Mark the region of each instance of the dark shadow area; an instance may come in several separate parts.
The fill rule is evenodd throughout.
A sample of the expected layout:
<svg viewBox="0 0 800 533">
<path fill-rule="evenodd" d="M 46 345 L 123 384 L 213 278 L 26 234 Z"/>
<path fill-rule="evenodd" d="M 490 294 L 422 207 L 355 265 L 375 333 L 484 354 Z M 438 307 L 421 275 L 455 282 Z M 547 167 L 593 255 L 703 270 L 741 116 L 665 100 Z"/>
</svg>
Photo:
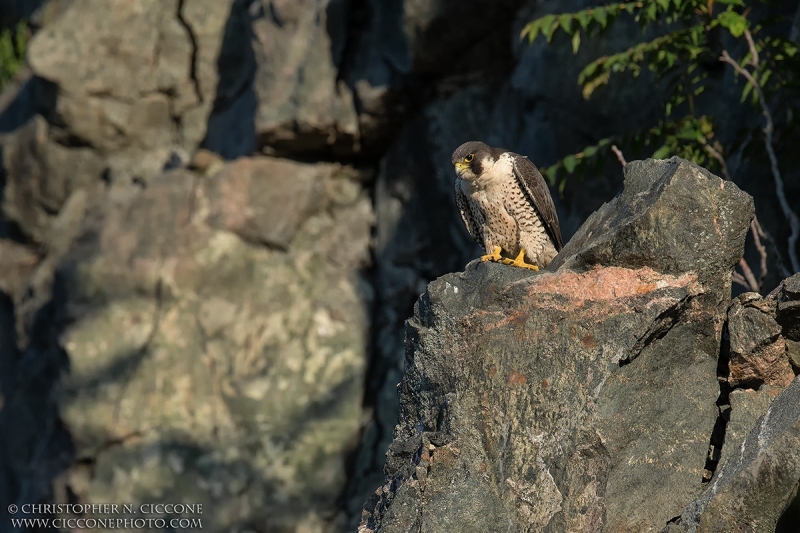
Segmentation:
<svg viewBox="0 0 800 533">
<path fill-rule="evenodd" d="M 17 363 L 19 355 L 16 343 L 14 308 L 12 300 L 4 293 L 0 292 L 0 397 L 4 406 L 0 411 L 0 427 L 8 427 L 9 422 L 6 405 L 9 398 L 13 397 L 13 392 Z M 12 474 L 11 459 L 5 437 L 0 439 L 0 504 L 4 510 L 8 504 L 14 501 L 16 492 L 15 481 Z"/>
<path fill-rule="evenodd" d="M 45 4 L 45 0 L 0 0 L 0 27 L 10 27 L 19 23 L 20 21 L 29 19 Z"/>
<path fill-rule="evenodd" d="M 7 175 L 5 167 L 3 163 L 4 159 L 5 148 L 0 144 L 0 206 L 2 206 L 4 201 L 6 184 L 7 180 Z M 4 239 L 9 238 L 9 226 L 2 212 L 0 210 L 0 239 Z M 13 307 L 12 309 L 12 317 L 13 315 Z"/>
<path fill-rule="evenodd" d="M 0 100 L 0 134 L 14 132 L 37 114 L 41 114 L 50 121 L 53 117 L 57 96 L 57 86 L 42 78 L 31 75 L 29 72 L 17 82 L 15 87 L 7 87 L 3 95 L 3 100 L 10 100 L 7 104 Z"/>
<path fill-rule="evenodd" d="M 13 305 L 4 294 L 0 299 L 0 373 L 3 377 L 2 382 L 3 407 L 0 411 L 0 471 L 3 475 L 0 481 L 0 532 L 13 531 L 8 510 L 8 504 L 39 503 L 52 501 L 52 481 L 73 462 L 73 446 L 69 432 L 59 418 L 56 405 L 55 388 L 59 378 L 69 367 L 67 356 L 57 341 L 65 323 L 66 288 L 61 277 L 57 275 L 50 301 L 35 313 L 28 337 L 32 340 L 20 351 L 17 347 L 14 332 Z"/>
<path fill-rule="evenodd" d="M 718 410 L 718 414 L 711 435 L 709 443 L 709 450 L 704 467 L 702 483 L 705 484 L 712 480 L 718 466 L 725 441 L 728 423 L 731 415 L 730 394 L 733 390 L 728 381 L 730 370 L 729 366 L 730 358 L 730 338 L 727 321 L 723 327 L 716 371 L 720 392 L 718 398 L 715 403 Z"/>
<path fill-rule="evenodd" d="M 149 353 L 147 345 L 141 348 L 122 355 L 115 355 L 110 358 L 111 362 L 93 375 L 79 380 L 72 380 L 69 386 L 63 388 L 63 393 L 66 403 L 71 398 L 79 394 L 85 397 L 99 399 L 100 389 L 116 382 L 126 382 L 128 377 L 133 374 L 142 363 Z"/>
<path fill-rule="evenodd" d="M 776 525 L 775 533 L 797 533 L 800 529 L 800 481 L 794 495 L 790 503 L 779 519 Z"/>
<path fill-rule="evenodd" d="M 455 205 L 450 178 L 439 181 L 436 162 L 432 160 L 426 116 L 421 113 L 411 119 L 396 140 L 405 149 L 389 151 L 382 163 L 382 170 L 373 192 L 377 221 L 373 269 L 361 273 L 371 282 L 375 292 L 363 407 L 372 420 L 364 426 L 360 444 L 348 460 L 349 484 L 343 501 L 350 520 L 349 529 L 354 530 L 361 515 L 361 508 L 371 494 L 383 484 L 385 455 L 398 419 L 399 405 L 396 386 L 402 378 L 404 367 L 404 353 L 405 321 L 413 315 L 415 303 L 429 282 L 446 273 L 460 270 L 481 251 L 467 234 Z"/>
<path fill-rule="evenodd" d="M 252 42 L 253 37 L 249 7 L 253 0 L 236 0 L 226 22 L 220 52 L 217 60 L 218 82 L 212 110 L 208 120 L 206 136 L 200 146 L 220 155 L 225 159 L 231 160 L 239 157 L 252 155 L 256 149 L 255 117 L 257 109 L 257 102 L 253 85 L 255 76 L 256 65 Z"/>
<path fill-rule="evenodd" d="M 353 105 L 359 118 L 360 152 L 352 157 L 336 157 L 358 164 L 371 164 L 381 158 L 401 133 L 408 122 L 429 104 L 466 88 L 509 77 L 517 64 L 512 43 L 507 37 L 511 32 L 522 0 L 502 0 L 489 6 L 477 0 L 463 1 L 449 0 L 433 7 L 424 16 L 418 12 L 407 13 L 403 0 L 376 2 L 368 0 L 331 0 L 326 7 L 326 31 L 331 41 L 331 58 L 337 70 L 337 82 L 344 82 L 353 94 Z M 420 27 L 414 27 L 415 22 L 424 22 Z"/>
</svg>

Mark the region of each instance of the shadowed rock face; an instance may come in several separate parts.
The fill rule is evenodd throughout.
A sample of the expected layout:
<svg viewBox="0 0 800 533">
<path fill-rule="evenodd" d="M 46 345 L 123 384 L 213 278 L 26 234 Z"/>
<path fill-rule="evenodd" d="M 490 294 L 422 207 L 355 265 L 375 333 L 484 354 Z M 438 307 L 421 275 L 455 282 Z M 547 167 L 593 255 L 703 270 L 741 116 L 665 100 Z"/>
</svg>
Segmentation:
<svg viewBox="0 0 800 533">
<path fill-rule="evenodd" d="M 701 491 L 709 444 L 718 414 L 717 358 L 729 299 L 730 272 L 741 256 L 744 236 L 753 212 L 752 199 L 738 188 L 685 161 L 675 158 L 665 161 L 632 162 L 626 169 L 625 189 L 588 220 L 547 271 L 534 275 L 498 264 L 472 263 L 464 273 L 447 275 L 433 282 L 418 302 L 406 336 L 406 374 L 400 386 L 401 414 L 386 465 L 387 482 L 366 505 L 359 531 L 635 531 L 660 530 Z"/>
<path fill-rule="evenodd" d="M 766 531 L 781 533 L 796 531 L 800 520 L 800 500 L 797 495 L 800 484 L 800 459 L 797 454 L 800 431 L 800 383 L 795 377 L 798 368 L 796 343 L 792 339 L 800 324 L 797 316 L 786 311 L 796 309 L 800 300 L 800 273 L 785 280 L 766 297 L 751 293 L 742 294 L 732 302 L 728 312 L 729 347 L 724 343 L 720 358 L 730 358 L 727 383 L 736 388 L 729 393 L 729 407 L 718 401 L 730 420 L 726 429 L 717 473 L 708 485 L 685 509 L 680 518 L 666 528 L 665 533 L 691 532 Z"/>
<path fill-rule="evenodd" d="M 763 416 L 759 418 L 745 439 L 721 466 L 716 476 L 697 499 L 688 506 L 681 517 L 680 523 L 667 529 L 667 533 L 682 531 L 704 533 L 738 531 L 774 531 L 780 533 L 795 531 L 800 523 L 800 503 L 797 490 L 800 483 L 800 459 L 797 452 L 800 447 L 800 381 L 796 380 L 777 397 Z"/>
<path fill-rule="evenodd" d="M 203 516 L 204 526 L 219 531 L 265 523 L 268 530 L 287 531 L 344 527 L 336 516 L 339 495 L 346 480 L 345 458 L 358 434 L 365 367 L 365 345 L 368 310 L 358 272 L 367 262 L 372 207 L 357 183 L 339 174 L 337 165 L 310 165 L 264 158 L 240 159 L 207 180 L 181 169 L 154 178 L 140 193 L 118 199 L 82 236 L 60 267 L 65 293 L 61 299 L 68 321 L 58 336 L 71 364 L 56 395 L 60 417 L 69 428 L 78 461 L 54 484 L 86 502 L 193 501 L 215 510 Z M 249 180 L 262 185 L 312 172 L 316 180 L 315 202 L 281 237 L 279 250 L 253 245 L 239 237 L 240 232 L 258 242 L 264 213 L 281 214 L 286 199 L 267 194 L 236 196 L 220 193 Z M 229 223 L 236 209 L 243 217 Z"/>
</svg>

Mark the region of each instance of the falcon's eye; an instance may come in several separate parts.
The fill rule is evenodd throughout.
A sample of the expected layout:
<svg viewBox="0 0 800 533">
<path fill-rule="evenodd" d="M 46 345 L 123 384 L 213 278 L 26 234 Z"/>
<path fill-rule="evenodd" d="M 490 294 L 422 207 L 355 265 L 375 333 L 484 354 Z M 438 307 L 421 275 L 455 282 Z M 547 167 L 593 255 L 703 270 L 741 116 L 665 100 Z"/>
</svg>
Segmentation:
<svg viewBox="0 0 800 533">
<path fill-rule="evenodd" d="M 470 154 L 464 158 L 464 161 L 468 163 L 472 161 L 474 157 L 474 154 Z"/>
</svg>

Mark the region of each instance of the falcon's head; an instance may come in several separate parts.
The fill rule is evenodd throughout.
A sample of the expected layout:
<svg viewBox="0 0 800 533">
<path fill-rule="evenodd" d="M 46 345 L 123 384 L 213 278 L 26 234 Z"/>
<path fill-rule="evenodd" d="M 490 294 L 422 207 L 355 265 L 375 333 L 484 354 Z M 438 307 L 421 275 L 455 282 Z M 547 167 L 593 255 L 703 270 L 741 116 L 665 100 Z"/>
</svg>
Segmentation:
<svg viewBox="0 0 800 533">
<path fill-rule="evenodd" d="M 484 171 L 489 169 L 495 162 L 498 156 L 496 152 L 504 151 L 487 146 L 484 142 L 475 141 L 471 141 L 463 144 L 454 151 L 451 158 L 452 163 L 459 178 L 470 181 L 480 176 Z"/>
</svg>

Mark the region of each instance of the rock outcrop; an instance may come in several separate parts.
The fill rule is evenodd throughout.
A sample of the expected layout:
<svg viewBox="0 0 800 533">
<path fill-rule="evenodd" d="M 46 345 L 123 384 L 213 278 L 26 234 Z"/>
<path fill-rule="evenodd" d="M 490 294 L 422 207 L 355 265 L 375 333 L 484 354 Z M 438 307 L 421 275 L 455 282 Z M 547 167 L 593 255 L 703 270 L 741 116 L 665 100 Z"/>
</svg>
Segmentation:
<svg viewBox="0 0 800 533">
<path fill-rule="evenodd" d="M 276 528 L 317 527 L 333 513 L 345 478 L 345 458 L 359 429 L 369 297 L 364 292 L 357 272 L 368 265 L 371 206 L 357 183 L 343 176 L 336 165 L 315 166 L 258 158 L 236 161 L 206 181 L 179 169 L 154 178 L 144 191 L 113 206 L 62 263 L 67 321 L 60 338 L 70 362 L 70 372 L 62 381 L 58 409 L 73 438 L 77 458 L 92 465 L 92 477 L 75 482 L 75 469 L 66 471 L 64 483 L 85 502 L 156 500 L 202 502 L 214 511 L 208 526 L 217 530 L 265 522 Z M 273 239 L 259 233 L 260 212 L 279 213 L 294 206 L 280 196 L 248 195 L 242 183 L 250 179 L 263 187 L 272 180 L 304 175 L 312 168 L 317 188 L 296 193 L 295 200 L 309 205 L 304 218 Z M 251 246 L 252 241 L 280 244 L 280 249 Z M 232 222 L 223 215 L 235 212 L 246 217 Z M 245 197 L 223 192 L 235 189 Z"/>
<path fill-rule="evenodd" d="M 701 494 L 687 506 L 680 518 L 666 529 L 664 533 L 741 531 L 746 530 L 785 533 L 796 530 L 800 521 L 800 501 L 797 496 L 800 485 L 800 459 L 796 454 L 798 436 L 800 432 L 800 381 L 794 378 L 797 371 L 793 341 L 800 325 L 797 315 L 786 310 L 795 310 L 800 302 L 800 274 L 785 280 L 765 298 L 751 292 L 742 294 L 729 306 L 727 326 L 730 342 L 723 342 L 721 361 L 729 360 L 727 371 L 727 385 L 737 388 L 730 391 L 728 404 L 718 402 L 729 420 L 720 453 L 717 473 Z M 776 325 L 776 318 L 781 319 L 781 325 Z"/>
<path fill-rule="evenodd" d="M 374 214 L 366 183 L 372 171 L 337 162 L 301 162 L 256 154 L 255 112 L 250 109 L 250 126 L 239 121 L 253 91 L 253 57 L 272 75 L 284 68 L 260 56 L 240 30 L 267 24 L 243 2 L 136 1 L 112 4 L 73 1 L 34 36 L 29 51 L 31 74 L 0 123 L 14 130 L 3 137 L 0 182 L 0 406 L 0 498 L 4 502 L 198 502 L 206 505 L 205 529 L 260 528 L 284 531 L 341 531 L 348 527 L 341 500 L 348 481 L 348 462 L 361 430 L 373 293 L 366 280 L 372 261 L 371 242 Z M 282 61 L 316 61 L 324 56 L 290 57 L 264 43 Z M 318 25 L 317 14 L 300 6 L 295 13 Z M 263 79 L 255 84 L 276 98 L 282 95 Z M 276 80 L 297 89 L 298 83 L 279 74 Z M 317 49 L 327 47 L 323 24 Z M 316 73 L 335 81 L 331 68 Z M 215 151 L 236 161 L 225 161 L 201 146 Z M 11 522 L 2 505 L 3 529 Z M 285 2 L 280 16 L 295 8 Z M 328 126 L 311 124 L 328 135 Z M 265 110 L 276 102 L 262 99 Z"/>
<path fill-rule="evenodd" d="M 407 330 L 405 376 L 400 386 L 401 414 L 387 458 L 386 483 L 367 503 L 359 531 L 656 531 L 677 522 L 713 474 L 725 420 L 717 405 L 732 385 L 717 378 L 725 322 L 731 323 L 731 351 L 741 330 L 735 309 L 728 315 L 731 270 L 739 260 L 753 210 L 752 199 L 738 188 L 681 159 L 633 162 L 625 168 L 625 189 L 589 218 L 545 273 L 531 274 L 496 264 L 472 263 L 464 273 L 447 275 L 433 282 L 418 302 Z M 774 442 L 791 434 L 788 419 L 776 424 Z M 789 392 L 774 408 L 788 412 Z M 733 421 L 739 417 L 738 408 L 723 413 Z M 785 373 L 772 382 L 786 386 Z M 707 491 L 722 478 L 717 473 Z M 770 338 L 774 347 L 780 331 Z M 788 366 L 785 353 L 779 363 Z"/>
<path fill-rule="evenodd" d="M 800 381 L 796 380 L 778 396 L 752 428 L 744 441 L 734 447 L 726 462 L 721 464 L 716 476 L 699 496 L 688 506 L 675 525 L 669 525 L 663 533 L 691 532 L 700 533 L 743 531 L 773 531 L 780 533 L 796 532 L 800 519 L 800 500 L 797 495 L 800 482 L 800 458 L 798 452 L 800 441 Z"/>
</svg>

